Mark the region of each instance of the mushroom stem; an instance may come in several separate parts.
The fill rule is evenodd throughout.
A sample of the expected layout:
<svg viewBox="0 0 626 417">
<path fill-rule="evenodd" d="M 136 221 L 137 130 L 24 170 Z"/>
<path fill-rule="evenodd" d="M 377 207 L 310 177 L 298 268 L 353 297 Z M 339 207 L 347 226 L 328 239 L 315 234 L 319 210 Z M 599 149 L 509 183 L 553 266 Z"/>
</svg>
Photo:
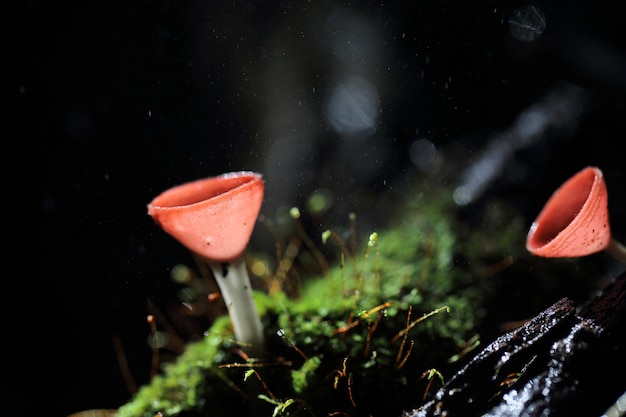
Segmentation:
<svg viewBox="0 0 626 417">
<path fill-rule="evenodd" d="M 260 355 L 264 348 L 264 335 L 260 317 L 252 296 L 252 287 L 243 256 L 229 262 L 216 262 L 207 259 L 228 310 L 237 342 L 241 344 L 244 351 L 251 357 Z"/>
<path fill-rule="evenodd" d="M 605 250 L 605 252 L 612 256 L 617 260 L 625 264 L 626 264 L 626 246 L 613 238 L 612 237 L 609 243 Z"/>
</svg>

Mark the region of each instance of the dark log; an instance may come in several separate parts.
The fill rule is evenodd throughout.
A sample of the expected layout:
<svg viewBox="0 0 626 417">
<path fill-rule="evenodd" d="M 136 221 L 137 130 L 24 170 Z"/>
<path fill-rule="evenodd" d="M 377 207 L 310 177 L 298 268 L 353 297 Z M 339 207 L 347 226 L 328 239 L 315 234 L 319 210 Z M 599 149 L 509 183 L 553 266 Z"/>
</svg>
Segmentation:
<svg viewBox="0 0 626 417">
<path fill-rule="evenodd" d="M 403 417 L 453 416 L 521 416 L 526 417 L 553 416 L 600 416 L 626 392 L 626 271 L 617 278 L 598 296 L 577 311 L 572 301 L 566 298 L 560 300 L 521 327 L 501 336 L 471 359 L 421 408 L 403 413 Z"/>
</svg>

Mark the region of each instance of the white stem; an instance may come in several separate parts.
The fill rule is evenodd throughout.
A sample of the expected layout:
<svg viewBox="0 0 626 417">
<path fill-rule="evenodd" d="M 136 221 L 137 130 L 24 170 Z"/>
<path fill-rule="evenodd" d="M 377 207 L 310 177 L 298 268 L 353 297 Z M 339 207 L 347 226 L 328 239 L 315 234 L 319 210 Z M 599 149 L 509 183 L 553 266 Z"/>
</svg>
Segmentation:
<svg viewBox="0 0 626 417">
<path fill-rule="evenodd" d="M 253 356 L 261 354 L 264 348 L 264 335 L 260 317 L 257 311 L 252 295 L 252 289 L 245 262 L 240 258 L 230 262 L 218 263 L 211 261 L 209 263 L 226 305 L 228 309 L 237 342 L 241 344 L 243 349 L 248 355 Z"/>
<path fill-rule="evenodd" d="M 612 238 L 608 246 L 605 251 L 619 261 L 626 264 L 626 248 L 623 244 L 616 240 Z"/>
</svg>

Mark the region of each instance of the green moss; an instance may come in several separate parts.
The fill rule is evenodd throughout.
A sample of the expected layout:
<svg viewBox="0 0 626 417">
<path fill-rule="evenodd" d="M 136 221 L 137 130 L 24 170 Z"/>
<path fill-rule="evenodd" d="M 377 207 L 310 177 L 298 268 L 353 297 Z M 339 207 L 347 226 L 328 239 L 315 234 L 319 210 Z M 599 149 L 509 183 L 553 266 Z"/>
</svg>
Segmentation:
<svg viewBox="0 0 626 417">
<path fill-rule="evenodd" d="M 453 204 L 445 194 L 418 195 L 408 203 L 400 220 L 386 230 L 376 231 L 376 236 L 364 245 L 359 254 L 332 268 L 322 276 L 302 278 L 301 294 L 294 300 L 281 293 L 270 296 L 259 292 L 254 295 L 266 329 L 268 357 L 248 365 L 234 350 L 227 316 L 217 320 L 201 341 L 191 343 L 175 363 L 169 365 L 130 401 L 119 409 L 118 417 L 151 417 L 160 412 L 164 415 L 224 415 L 289 416 L 302 415 L 325 416 L 333 413 L 350 416 L 400 415 L 401 411 L 419 407 L 435 368 L 445 377 L 449 361 L 475 342 L 475 328 L 484 315 L 484 298 L 489 292 L 489 282 L 478 272 L 482 266 L 479 248 L 487 246 L 485 235 L 460 239 L 458 232 L 465 230 L 455 221 Z M 510 248 L 503 244 L 498 252 L 493 249 L 492 256 L 506 256 Z M 469 254 L 476 257 L 470 261 L 460 262 Z M 521 228 L 509 229 L 516 236 Z M 428 319 L 412 323 L 428 314 Z"/>
<path fill-rule="evenodd" d="M 309 384 L 309 380 L 313 378 L 316 371 L 319 367 L 321 363 L 321 359 L 318 355 L 313 357 L 305 360 L 305 361 L 299 369 L 293 369 L 291 372 L 292 382 L 294 391 L 299 394 L 306 390 Z"/>
<path fill-rule="evenodd" d="M 118 417 L 131 416 L 154 416 L 156 409 L 166 415 L 176 415 L 185 410 L 189 410 L 201 407 L 205 400 L 202 396 L 203 386 L 207 383 L 207 379 L 215 379 L 216 367 L 220 357 L 220 350 L 223 346 L 225 338 L 230 336 L 228 329 L 229 323 L 228 317 L 224 316 L 216 321 L 206 336 L 200 341 L 188 344 L 185 353 L 179 357 L 176 363 L 166 365 L 163 373 L 154 377 L 149 384 L 142 387 L 132 401 L 122 406 L 118 411 Z"/>
</svg>

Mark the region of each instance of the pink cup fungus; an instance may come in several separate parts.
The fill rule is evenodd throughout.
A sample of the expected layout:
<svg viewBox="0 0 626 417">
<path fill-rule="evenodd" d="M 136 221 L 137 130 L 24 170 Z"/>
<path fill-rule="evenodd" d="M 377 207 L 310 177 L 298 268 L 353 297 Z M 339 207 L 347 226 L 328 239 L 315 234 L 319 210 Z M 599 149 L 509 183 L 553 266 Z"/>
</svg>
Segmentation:
<svg viewBox="0 0 626 417">
<path fill-rule="evenodd" d="M 168 189 L 153 199 L 148 205 L 148 213 L 161 228 L 193 252 L 205 259 L 211 268 L 229 312 L 236 339 L 242 346 L 248 355 L 260 354 L 264 346 L 264 337 L 262 325 L 252 295 L 252 288 L 243 255 L 249 241 L 263 201 L 264 185 L 260 174 L 243 171 L 230 173 L 190 182 Z"/>
<path fill-rule="evenodd" d="M 526 247 L 529 252 L 538 256 L 554 258 L 563 257 L 578 257 L 604 251 L 626 264 L 626 248 L 612 237 L 609 221 L 608 204 L 608 194 L 602 171 L 598 168 L 589 166 L 583 169 L 571 177 L 555 191 L 545 205 L 532 225 L 527 236 Z"/>
</svg>

